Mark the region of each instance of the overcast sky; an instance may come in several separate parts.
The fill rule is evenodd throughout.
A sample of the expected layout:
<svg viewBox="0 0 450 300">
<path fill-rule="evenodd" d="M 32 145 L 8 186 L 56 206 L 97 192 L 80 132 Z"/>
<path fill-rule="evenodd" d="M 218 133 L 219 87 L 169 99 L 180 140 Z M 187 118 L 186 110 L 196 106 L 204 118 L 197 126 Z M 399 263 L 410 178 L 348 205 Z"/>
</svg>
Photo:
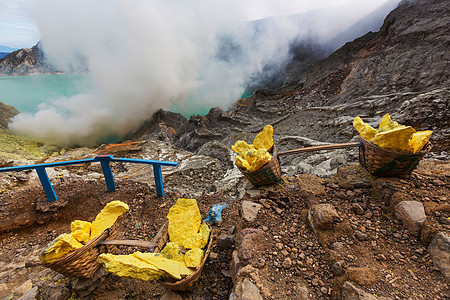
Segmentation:
<svg viewBox="0 0 450 300">
<path fill-rule="evenodd" d="M 37 1 L 33 0 L 0 0 L 0 45 L 15 48 L 19 48 L 30 47 L 36 44 L 40 39 L 40 35 L 35 23 L 32 18 Z M 240 7 L 244 9 L 243 16 L 249 20 L 265 18 L 271 16 L 279 16 L 300 13 L 310 10 L 328 7 L 339 6 L 353 1 L 351 0 L 210 0 L 218 3 L 225 2 L 229 5 L 233 5 L 232 2 L 236 3 L 236 7 Z M 357 0 L 368 4 L 366 5 L 380 5 L 388 0 Z M 111 4 L 118 0 L 111 0 Z"/>
</svg>

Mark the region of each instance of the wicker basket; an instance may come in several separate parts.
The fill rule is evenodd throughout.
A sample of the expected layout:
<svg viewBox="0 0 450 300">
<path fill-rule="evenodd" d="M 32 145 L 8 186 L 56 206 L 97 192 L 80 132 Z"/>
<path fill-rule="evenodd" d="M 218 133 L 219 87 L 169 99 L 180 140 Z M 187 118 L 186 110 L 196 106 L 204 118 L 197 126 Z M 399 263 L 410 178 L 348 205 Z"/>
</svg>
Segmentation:
<svg viewBox="0 0 450 300">
<path fill-rule="evenodd" d="M 359 161 L 371 175 L 382 177 L 404 175 L 409 175 L 416 167 L 421 159 L 432 149 L 432 145 L 428 142 L 421 151 L 417 153 L 411 153 L 399 152 L 385 149 L 377 146 L 361 137 L 360 138 L 362 143 L 359 149 Z"/>
<path fill-rule="evenodd" d="M 81 247 L 59 259 L 49 264 L 45 264 L 43 265 L 68 277 L 87 278 L 91 278 L 95 272 L 99 268 L 99 264 L 97 261 L 97 257 L 102 253 L 116 253 L 118 249 L 114 246 L 96 246 L 99 242 L 108 238 L 113 238 L 116 234 L 116 227 L 114 226 L 106 230 L 101 234 L 87 243 L 87 244 Z"/>
<path fill-rule="evenodd" d="M 255 186 L 268 185 L 279 183 L 281 180 L 281 170 L 279 158 L 277 152 L 275 145 L 269 151 L 272 155 L 272 159 L 258 170 L 251 172 L 248 171 L 239 167 L 238 168 L 247 179 Z"/>
<path fill-rule="evenodd" d="M 201 263 L 192 274 L 186 277 L 181 280 L 175 282 L 171 282 L 165 281 L 161 279 L 159 281 L 162 285 L 169 289 L 179 291 L 188 291 L 192 290 L 195 285 L 200 278 L 202 273 L 202 270 L 204 266 L 210 252 L 214 235 L 213 231 L 211 231 L 207 248 L 204 252 L 204 257 Z M 155 248 L 154 253 L 157 253 L 161 251 L 169 240 L 169 236 L 167 231 L 162 235 L 162 236 L 158 244 Z M 167 230 L 167 225 L 165 229 Z"/>
</svg>

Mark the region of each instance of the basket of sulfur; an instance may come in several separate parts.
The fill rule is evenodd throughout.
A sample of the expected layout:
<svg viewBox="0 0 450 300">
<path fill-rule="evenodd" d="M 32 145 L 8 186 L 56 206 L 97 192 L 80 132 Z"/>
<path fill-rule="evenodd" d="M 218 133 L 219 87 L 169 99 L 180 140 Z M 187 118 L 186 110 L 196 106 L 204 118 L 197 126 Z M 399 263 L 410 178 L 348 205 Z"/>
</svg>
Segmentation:
<svg viewBox="0 0 450 300">
<path fill-rule="evenodd" d="M 71 232 L 60 235 L 40 251 L 39 258 L 43 265 L 68 277 L 90 278 L 99 267 L 97 259 L 100 253 L 115 252 L 115 246 L 99 246 L 98 243 L 106 239 L 115 237 L 116 232 L 116 228 L 115 224 L 118 218 L 129 208 L 127 204 L 119 201 L 112 201 L 107 204 L 96 217 L 92 223 L 85 221 L 76 220 L 71 223 Z"/>
<path fill-rule="evenodd" d="M 253 145 L 249 145 L 245 141 L 239 140 L 231 147 L 233 151 L 237 153 L 235 164 L 241 172 L 250 182 L 256 186 L 275 184 L 281 181 L 281 169 L 279 159 L 276 148 L 273 142 L 273 127 L 268 125 L 255 137 Z"/>
<path fill-rule="evenodd" d="M 212 244 L 212 236 L 211 231 L 207 223 L 201 221 L 201 216 L 195 199 L 185 199 L 179 198 L 175 205 L 170 208 L 168 216 L 168 225 L 163 226 L 157 236 L 161 237 L 155 239 L 156 245 L 153 253 L 147 252 L 145 253 L 137 251 L 129 255 L 116 255 L 108 253 L 99 255 L 98 260 L 107 271 L 122 277 L 144 280 L 156 280 L 166 287 L 173 290 L 184 291 L 191 290 L 201 276 L 201 272 L 209 254 Z"/>
<path fill-rule="evenodd" d="M 359 116 L 354 119 L 353 124 L 359 133 L 362 144 L 359 151 L 359 161 L 366 169 L 370 173 L 375 176 L 386 176 L 409 175 L 415 168 L 419 162 L 430 150 L 432 146 L 429 141 L 432 131 L 428 130 L 424 131 L 417 131 L 410 126 L 401 125 L 397 122 L 391 120 L 389 113 L 382 117 L 378 130 L 363 122 Z"/>
</svg>

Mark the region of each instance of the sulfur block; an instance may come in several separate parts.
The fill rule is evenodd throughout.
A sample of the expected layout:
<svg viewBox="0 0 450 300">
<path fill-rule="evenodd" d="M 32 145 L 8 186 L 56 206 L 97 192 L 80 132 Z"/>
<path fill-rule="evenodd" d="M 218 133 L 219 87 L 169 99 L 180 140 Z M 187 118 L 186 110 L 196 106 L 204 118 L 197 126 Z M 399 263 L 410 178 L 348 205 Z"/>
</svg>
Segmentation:
<svg viewBox="0 0 450 300">
<path fill-rule="evenodd" d="M 377 130 L 372 127 L 368 124 L 363 122 L 361 118 L 359 116 L 355 118 L 353 122 L 353 125 L 359 133 L 361 137 L 362 137 L 368 141 L 373 141 L 377 132 Z"/>
<path fill-rule="evenodd" d="M 374 144 L 380 147 L 396 151 L 407 151 L 411 152 L 411 147 L 410 149 L 409 141 L 412 135 L 416 132 L 415 129 L 410 126 L 405 127 L 399 127 L 395 129 L 377 134 L 374 140 Z"/>
<path fill-rule="evenodd" d="M 132 254 L 132 255 L 154 266 L 159 269 L 164 271 L 176 279 L 182 279 L 182 278 L 192 274 L 194 271 L 186 266 L 184 262 L 175 261 L 165 258 L 157 253 L 146 253 L 136 252 Z"/>
<path fill-rule="evenodd" d="M 130 208 L 126 203 L 119 201 L 111 201 L 106 205 L 96 217 L 92 223 L 91 230 L 91 240 L 99 235 L 105 230 L 111 227 L 122 214 Z"/>
<path fill-rule="evenodd" d="M 194 268 L 200 266 L 203 258 L 203 250 L 202 250 L 198 248 L 195 248 L 190 250 L 185 253 L 185 263 L 187 267 Z"/>
<path fill-rule="evenodd" d="M 387 112 L 382 118 L 380 123 L 378 131 L 379 130 L 380 130 L 385 127 L 392 121 L 390 116 Z"/>
<path fill-rule="evenodd" d="M 271 154 L 264 149 L 259 149 L 257 152 L 255 158 L 254 156 L 250 166 L 249 171 L 255 171 L 259 169 L 271 160 L 272 156 Z"/>
<path fill-rule="evenodd" d="M 428 130 L 424 131 L 419 131 L 414 133 L 409 141 L 409 145 L 412 150 L 413 153 L 418 153 L 425 145 L 429 140 L 430 137 L 432 133 L 432 131 Z"/>
<path fill-rule="evenodd" d="M 45 264 L 46 263 L 51 263 L 58 259 L 63 257 L 73 251 L 83 246 L 80 242 L 79 242 L 70 234 L 66 233 L 59 235 L 56 239 L 51 242 L 40 252 L 39 257 L 40 261 Z"/>
<path fill-rule="evenodd" d="M 206 247 L 209 241 L 210 231 L 211 231 L 209 227 L 206 222 L 202 222 L 199 233 L 201 234 L 202 238 L 201 244 L 200 248 L 203 249 Z"/>
<path fill-rule="evenodd" d="M 270 125 L 266 125 L 263 130 L 259 133 L 257 135 L 254 140 L 254 145 L 259 151 L 259 149 L 263 149 L 268 151 L 273 145 L 273 127 Z"/>
<path fill-rule="evenodd" d="M 159 279 L 162 275 L 166 275 L 164 271 L 159 269 L 153 265 L 133 255 L 115 255 L 108 253 L 99 255 L 98 262 L 102 264 L 106 271 L 110 272 L 122 277 L 138 279 L 146 281 L 149 280 L 155 280 Z"/>
<path fill-rule="evenodd" d="M 179 245 L 179 246 L 186 247 L 186 243 L 188 239 L 199 231 L 201 222 L 201 216 L 195 199 L 187 199 L 179 198 L 176 203 L 176 204 L 171 207 L 168 214 L 169 223 L 168 230 L 170 241 L 171 241 Z"/>
<path fill-rule="evenodd" d="M 246 160 L 239 155 L 237 155 L 235 160 L 235 164 L 239 167 L 247 170 L 250 169 L 250 165 L 247 160 Z"/>
<path fill-rule="evenodd" d="M 180 247 L 175 243 L 171 242 L 167 242 L 165 246 L 161 251 L 160 253 L 161 255 L 162 256 L 168 259 L 176 261 L 184 262 L 184 255 L 185 254 L 181 253 Z"/>
<path fill-rule="evenodd" d="M 252 150 L 256 150 L 255 146 L 247 144 L 245 141 L 239 140 L 231 147 L 234 152 L 235 152 L 242 157 L 244 157 L 247 152 Z"/>
<path fill-rule="evenodd" d="M 76 220 L 71 223 L 71 232 L 74 237 L 81 243 L 85 243 L 86 242 L 90 239 L 91 231 L 91 223 L 86 221 Z"/>
</svg>

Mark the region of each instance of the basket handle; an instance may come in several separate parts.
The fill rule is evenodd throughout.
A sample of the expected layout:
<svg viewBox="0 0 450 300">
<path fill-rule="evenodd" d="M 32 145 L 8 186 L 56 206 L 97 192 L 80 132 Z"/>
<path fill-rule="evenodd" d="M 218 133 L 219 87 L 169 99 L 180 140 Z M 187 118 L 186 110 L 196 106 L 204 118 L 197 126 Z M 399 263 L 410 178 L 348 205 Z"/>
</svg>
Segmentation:
<svg viewBox="0 0 450 300">
<path fill-rule="evenodd" d="M 360 146 L 360 142 L 354 142 L 352 143 L 348 143 L 336 144 L 317 146 L 309 147 L 290 150 L 282 152 L 278 152 L 278 155 L 288 155 L 300 153 L 305 152 L 317 151 L 321 150 L 325 150 L 338 149 L 354 147 Z"/>
<path fill-rule="evenodd" d="M 152 248 L 158 245 L 157 244 L 157 243 L 147 241 L 135 240 L 106 240 L 99 242 L 98 245 L 116 245 L 135 246 L 147 248 Z"/>
</svg>

